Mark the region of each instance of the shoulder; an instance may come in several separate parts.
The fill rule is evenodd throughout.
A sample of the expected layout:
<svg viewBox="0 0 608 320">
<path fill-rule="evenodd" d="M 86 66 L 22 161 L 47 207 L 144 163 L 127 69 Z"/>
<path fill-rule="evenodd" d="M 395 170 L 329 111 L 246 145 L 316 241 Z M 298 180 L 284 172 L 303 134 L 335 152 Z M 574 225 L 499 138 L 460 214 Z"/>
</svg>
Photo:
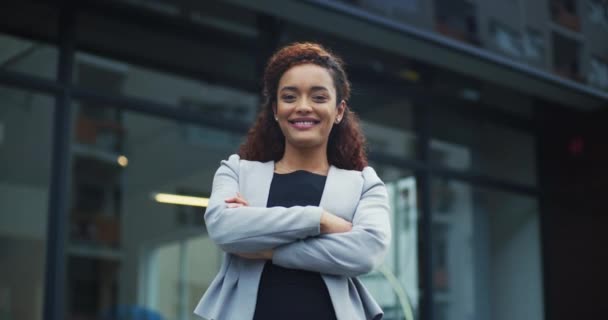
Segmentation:
<svg viewBox="0 0 608 320">
<path fill-rule="evenodd" d="M 233 172 L 238 175 L 241 171 L 246 170 L 244 171 L 249 171 L 257 169 L 262 169 L 266 165 L 268 165 L 268 162 L 253 161 L 241 159 L 238 154 L 232 154 L 226 160 L 222 160 L 220 169 L 223 167 L 225 167 Z"/>
<path fill-rule="evenodd" d="M 335 169 L 339 174 L 343 178 L 347 178 L 359 180 L 362 186 L 362 192 L 364 193 L 368 190 L 374 187 L 379 186 L 384 187 L 384 183 L 379 177 L 373 167 L 367 165 L 363 170 L 359 171 L 357 170 L 353 170 L 341 169 L 336 167 Z M 343 179 L 344 182 L 348 179 Z"/>
<path fill-rule="evenodd" d="M 385 187 L 384 183 L 377 174 L 373 167 L 369 166 L 366 166 L 361 172 L 362 177 L 363 181 L 363 192 L 367 192 L 368 190 L 375 189 L 379 188 L 384 189 Z"/>
</svg>

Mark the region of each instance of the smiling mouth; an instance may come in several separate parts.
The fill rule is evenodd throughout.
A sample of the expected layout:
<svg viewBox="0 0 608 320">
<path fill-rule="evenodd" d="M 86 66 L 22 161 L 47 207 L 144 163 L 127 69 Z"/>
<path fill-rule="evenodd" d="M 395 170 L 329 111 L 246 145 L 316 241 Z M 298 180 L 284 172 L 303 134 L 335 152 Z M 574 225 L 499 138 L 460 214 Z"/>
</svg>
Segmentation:
<svg viewBox="0 0 608 320">
<path fill-rule="evenodd" d="M 291 120 L 287 121 L 291 124 L 291 126 L 296 128 L 299 129 L 307 129 L 313 127 L 321 122 L 318 120 L 307 119 L 305 120 Z"/>
</svg>

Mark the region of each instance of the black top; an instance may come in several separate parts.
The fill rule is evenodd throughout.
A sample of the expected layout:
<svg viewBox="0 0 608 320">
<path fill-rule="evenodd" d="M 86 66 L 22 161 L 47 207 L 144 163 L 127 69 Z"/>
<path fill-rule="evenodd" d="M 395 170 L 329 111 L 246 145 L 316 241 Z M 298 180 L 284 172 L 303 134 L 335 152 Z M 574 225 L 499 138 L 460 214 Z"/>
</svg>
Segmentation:
<svg viewBox="0 0 608 320">
<path fill-rule="evenodd" d="M 254 320 L 286 319 L 293 320 L 308 320 L 312 319 L 319 320 L 337 320 L 327 288 L 320 273 L 294 269 L 289 269 L 278 266 L 269 261 L 265 265 L 261 278 L 257 296 L 257 301 Z M 301 170 L 286 174 L 274 174 L 269 193 L 267 207 L 280 206 L 284 207 L 314 205 L 318 207 L 327 177 Z"/>
</svg>

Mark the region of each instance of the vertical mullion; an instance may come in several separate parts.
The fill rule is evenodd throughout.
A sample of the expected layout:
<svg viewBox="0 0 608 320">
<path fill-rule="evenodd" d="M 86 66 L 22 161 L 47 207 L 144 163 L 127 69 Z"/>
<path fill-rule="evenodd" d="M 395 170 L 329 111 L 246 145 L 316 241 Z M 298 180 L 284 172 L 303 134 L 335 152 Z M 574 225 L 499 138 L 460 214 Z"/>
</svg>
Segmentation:
<svg viewBox="0 0 608 320">
<path fill-rule="evenodd" d="M 274 52 L 278 47 L 282 32 L 282 22 L 279 18 L 269 15 L 261 13 L 257 13 L 256 20 L 258 32 L 258 40 L 256 43 L 255 54 L 256 64 L 256 79 L 262 79 L 267 60 Z"/>
<path fill-rule="evenodd" d="M 549 296 L 549 292 L 552 292 L 551 283 L 549 280 L 550 271 L 549 270 L 550 266 L 546 263 L 548 255 L 548 247 L 550 246 L 548 225 L 549 223 L 547 199 L 549 198 L 546 193 L 545 180 L 545 170 L 543 170 L 545 161 L 544 150 L 541 146 L 544 146 L 545 139 L 547 132 L 552 126 L 547 126 L 545 121 L 541 120 L 550 118 L 545 115 L 545 106 L 539 100 L 535 100 L 533 112 L 534 125 L 535 131 L 534 131 L 536 163 L 536 167 L 537 189 L 540 191 L 537 197 L 539 221 L 539 237 L 541 252 L 541 268 L 542 274 L 541 278 L 543 291 L 542 293 L 543 301 L 543 309 L 544 319 L 552 319 L 551 309 L 546 307 Z"/>
<path fill-rule="evenodd" d="M 267 61 L 278 47 L 282 32 L 282 21 L 275 17 L 262 13 L 258 13 L 256 17 L 256 21 L 258 32 L 258 38 L 254 49 L 256 54 L 255 57 L 255 78 L 259 84 L 257 88 L 257 92 L 261 92 L 263 85 L 262 80 Z M 264 97 L 260 94 L 260 101 L 263 101 Z M 260 103 L 258 105 L 260 109 L 264 103 Z"/>
<path fill-rule="evenodd" d="M 414 105 L 414 124 L 418 140 L 417 149 L 417 154 L 419 159 L 424 165 L 422 169 L 417 170 L 416 175 L 416 179 L 418 183 L 419 193 L 420 225 L 420 251 L 423 257 L 422 261 L 423 275 L 421 282 L 423 290 L 421 295 L 420 312 L 420 319 L 425 320 L 433 320 L 433 285 L 432 270 L 433 266 L 432 255 L 432 228 L 431 195 L 430 152 L 430 112 L 429 107 L 423 103 Z"/>
<path fill-rule="evenodd" d="M 188 240 L 180 240 L 179 245 L 179 256 L 178 291 L 178 319 L 182 320 L 186 320 L 188 315 L 191 313 L 187 311 L 188 306 L 187 293 L 187 248 Z"/>
<path fill-rule="evenodd" d="M 44 299 L 43 316 L 45 320 L 61 320 L 65 319 L 66 298 L 65 300 L 66 270 L 65 256 L 66 248 L 66 233 L 69 192 L 70 162 L 70 137 L 71 125 L 70 90 L 74 51 L 74 16 L 69 2 L 63 2 L 61 8 L 59 23 L 59 55 L 57 81 L 62 87 L 61 92 L 56 95 L 56 101 L 53 116 L 51 175 L 49 189 L 47 235 Z"/>
</svg>

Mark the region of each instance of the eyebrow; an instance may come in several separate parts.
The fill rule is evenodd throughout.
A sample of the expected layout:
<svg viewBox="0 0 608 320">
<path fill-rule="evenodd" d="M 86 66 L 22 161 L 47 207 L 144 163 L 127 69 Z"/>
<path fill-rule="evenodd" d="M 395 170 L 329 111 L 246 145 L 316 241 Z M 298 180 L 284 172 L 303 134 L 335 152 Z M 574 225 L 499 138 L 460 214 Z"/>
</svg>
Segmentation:
<svg viewBox="0 0 608 320">
<path fill-rule="evenodd" d="M 311 91 L 325 91 L 329 92 L 329 91 L 326 87 L 322 86 L 313 86 L 312 88 L 311 86 Z M 286 86 L 282 88 L 281 87 L 280 91 L 290 90 L 295 91 L 299 91 L 297 87 L 293 86 Z"/>
</svg>

